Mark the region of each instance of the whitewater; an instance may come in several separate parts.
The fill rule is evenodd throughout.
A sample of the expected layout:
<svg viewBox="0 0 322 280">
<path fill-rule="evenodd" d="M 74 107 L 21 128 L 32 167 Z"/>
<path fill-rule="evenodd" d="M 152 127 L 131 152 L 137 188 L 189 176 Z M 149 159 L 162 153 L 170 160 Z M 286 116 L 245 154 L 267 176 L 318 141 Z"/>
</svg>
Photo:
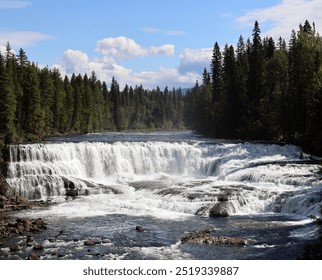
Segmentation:
<svg viewBox="0 0 322 280">
<path fill-rule="evenodd" d="M 10 146 L 10 158 L 7 180 L 16 193 L 32 200 L 49 200 L 56 203 L 47 209 L 25 211 L 17 216 L 39 216 L 49 221 L 49 234 L 55 235 L 55 242 L 49 242 L 44 233 L 39 235 L 45 245 L 44 259 L 58 258 L 59 254 L 52 254 L 56 250 L 63 251 L 60 258 L 67 259 L 273 259 L 293 259 L 299 255 L 308 241 L 317 237 L 319 229 L 310 217 L 321 215 L 322 197 L 322 177 L 321 166 L 297 146 L 266 143 L 257 143 L 206 139 L 190 131 L 177 132 L 135 133 L 106 133 L 52 138 L 42 143 L 17 145 Z M 244 246 L 195 244 L 186 245 L 180 243 L 180 237 L 188 232 L 201 230 L 214 227 L 216 234 L 246 238 L 249 242 Z M 95 238 L 100 240 L 95 252 L 88 253 L 82 243 L 89 238 Z M 2 248 L 3 258 L 24 258 L 20 255 L 11 256 Z M 138 233 L 134 229 L 137 224 L 147 229 L 142 233 Z M 66 234 L 58 238 L 54 231 L 60 232 L 59 228 L 64 228 Z"/>
</svg>

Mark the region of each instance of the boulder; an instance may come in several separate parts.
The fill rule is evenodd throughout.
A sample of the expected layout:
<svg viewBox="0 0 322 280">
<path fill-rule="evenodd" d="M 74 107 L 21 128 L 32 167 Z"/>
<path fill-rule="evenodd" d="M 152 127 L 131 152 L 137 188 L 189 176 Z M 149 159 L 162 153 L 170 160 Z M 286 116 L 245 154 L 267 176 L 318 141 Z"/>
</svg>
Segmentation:
<svg viewBox="0 0 322 280">
<path fill-rule="evenodd" d="M 30 231 L 35 232 L 39 232 L 43 231 L 47 229 L 46 223 L 40 218 L 39 218 L 35 220 L 31 223 L 31 227 Z"/>
<path fill-rule="evenodd" d="M 18 245 L 14 245 L 10 247 L 10 252 L 16 252 L 20 251 L 20 247 Z"/>
<path fill-rule="evenodd" d="M 42 226 L 46 224 L 45 223 L 41 218 L 39 218 L 35 220 L 31 223 L 38 226 Z"/>
<path fill-rule="evenodd" d="M 245 245 L 247 240 L 243 238 L 236 237 L 218 236 L 211 235 L 209 234 L 215 230 L 212 229 L 208 229 L 200 231 L 189 233 L 183 236 L 181 239 L 182 244 L 222 244 L 241 245 Z"/>
<path fill-rule="evenodd" d="M 143 232 L 146 230 L 141 226 L 136 226 L 135 230 L 139 232 Z"/>
<path fill-rule="evenodd" d="M 209 214 L 210 217 L 225 217 L 229 216 L 228 203 L 228 202 L 224 201 L 226 202 L 220 202 L 216 204 L 210 209 Z"/>
<path fill-rule="evenodd" d="M 84 242 L 85 247 L 86 246 L 92 246 L 96 245 L 96 241 L 94 240 L 89 240 L 91 239 L 87 240 Z"/>
<path fill-rule="evenodd" d="M 0 209 L 4 209 L 6 205 L 7 205 L 9 200 L 4 196 L 0 195 Z"/>
<path fill-rule="evenodd" d="M 44 248 L 45 247 L 41 244 L 34 244 L 33 249 L 34 250 L 43 250 Z"/>
<path fill-rule="evenodd" d="M 199 208 L 195 213 L 195 215 L 202 216 L 209 216 L 209 206 L 203 206 Z"/>
<path fill-rule="evenodd" d="M 76 189 L 70 190 L 72 189 L 67 189 L 65 194 L 67 198 L 70 197 L 74 198 L 78 196 L 79 195 L 79 191 Z"/>
<path fill-rule="evenodd" d="M 27 258 L 27 260 L 39 260 L 39 256 L 35 253 L 31 253 Z"/>
</svg>

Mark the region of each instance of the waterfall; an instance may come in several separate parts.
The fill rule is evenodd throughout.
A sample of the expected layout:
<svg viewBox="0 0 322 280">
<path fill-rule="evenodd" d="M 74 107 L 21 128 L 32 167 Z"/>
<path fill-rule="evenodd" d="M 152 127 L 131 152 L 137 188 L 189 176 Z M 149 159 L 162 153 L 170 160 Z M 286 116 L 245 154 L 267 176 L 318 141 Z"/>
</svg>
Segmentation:
<svg viewBox="0 0 322 280">
<path fill-rule="evenodd" d="M 230 213 L 271 212 L 281 212 L 307 214 L 318 210 L 321 203 L 321 167 L 314 164 L 300 164 L 302 152 L 298 147 L 289 145 L 258 144 L 248 143 L 212 143 L 200 141 L 167 142 L 163 141 L 148 141 L 146 142 L 74 142 L 15 145 L 10 146 L 10 163 L 8 169 L 7 181 L 16 192 L 31 199 L 40 199 L 64 196 L 66 191 L 81 194 L 108 192 L 118 193 L 129 187 L 138 191 L 143 189 L 151 195 L 166 200 L 171 196 L 171 200 L 190 202 L 191 214 L 203 208 L 208 215 L 214 203 L 223 203 Z M 225 195 L 225 201 L 217 197 Z M 297 203 L 302 203 L 300 208 Z"/>
</svg>

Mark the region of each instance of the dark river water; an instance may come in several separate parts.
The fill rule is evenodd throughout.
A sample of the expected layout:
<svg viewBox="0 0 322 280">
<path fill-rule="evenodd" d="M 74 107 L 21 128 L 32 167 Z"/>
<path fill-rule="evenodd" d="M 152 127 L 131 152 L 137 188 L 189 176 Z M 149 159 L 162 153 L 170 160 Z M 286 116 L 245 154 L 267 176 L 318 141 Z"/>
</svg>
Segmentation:
<svg viewBox="0 0 322 280">
<path fill-rule="evenodd" d="M 309 217 L 320 213 L 322 193 L 321 167 L 310 160 L 310 156 L 303 153 L 297 146 L 254 143 L 245 143 L 205 139 L 189 131 L 179 132 L 136 133 L 108 133 L 52 138 L 43 143 L 10 146 L 11 162 L 9 166 L 8 181 L 18 194 L 34 199 L 49 199 L 56 203 L 46 209 L 30 210 L 17 213 L 16 217 L 43 218 L 47 223 L 48 229 L 42 233 L 32 234 L 35 241 L 45 248 L 39 253 L 42 259 L 217 259 L 294 259 L 301 255 L 306 244 L 317 237 L 319 229 Z M 210 228 L 215 230 L 210 234 L 232 237 L 241 237 L 247 239 L 246 245 L 182 244 L 180 240 L 187 233 Z M 0 259 L 25 259 L 32 249 L 26 246 L 26 236 L 17 236 L 3 241 L 0 251 Z M 10 252 L 9 247 L 17 242 L 23 250 L 16 253 Z M 85 246 L 84 242 L 89 239 L 96 241 L 96 246 Z M 145 228 L 143 232 L 136 231 L 136 225 Z M 218 217 L 218 208 L 226 217 Z"/>
</svg>

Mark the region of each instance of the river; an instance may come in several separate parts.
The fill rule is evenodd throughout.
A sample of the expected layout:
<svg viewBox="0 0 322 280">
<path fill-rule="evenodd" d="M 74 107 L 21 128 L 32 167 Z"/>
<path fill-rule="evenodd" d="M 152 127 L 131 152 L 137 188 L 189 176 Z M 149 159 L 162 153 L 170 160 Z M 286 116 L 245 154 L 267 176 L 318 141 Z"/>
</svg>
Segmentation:
<svg viewBox="0 0 322 280">
<path fill-rule="evenodd" d="M 40 254 L 42 259 L 229 259 L 295 259 L 301 254 L 305 245 L 318 236 L 319 228 L 309 217 L 320 213 L 322 193 L 322 168 L 296 146 L 206 139 L 190 131 L 176 132 L 132 133 L 103 133 L 49 138 L 43 143 L 10 146 L 10 158 L 8 182 L 17 193 L 32 199 L 50 199 L 54 204 L 47 209 L 28 210 L 17 213 L 16 217 L 42 217 L 48 224 L 48 229 L 42 233 L 34 234 L 34 239 L 44 247 Z M 247 245 L 235 245 L 181 244 L 181 237 L 188 233 L 210 228 L 215 230 L 214 235 L 247 238 Z M 17 236 L 4 241 L 0 254 L 0 259 L 25 259 L 32 249 L 27 247 L 19 252 L 9 252 L 10 243 L 24 244 L 26 236 Z M 91 247 L 84 246 L 84 240 L 95 240 L 97 244 Z M 136 225 L 145 228 L 143 232 L 135 231 Z"/>
</svg>

